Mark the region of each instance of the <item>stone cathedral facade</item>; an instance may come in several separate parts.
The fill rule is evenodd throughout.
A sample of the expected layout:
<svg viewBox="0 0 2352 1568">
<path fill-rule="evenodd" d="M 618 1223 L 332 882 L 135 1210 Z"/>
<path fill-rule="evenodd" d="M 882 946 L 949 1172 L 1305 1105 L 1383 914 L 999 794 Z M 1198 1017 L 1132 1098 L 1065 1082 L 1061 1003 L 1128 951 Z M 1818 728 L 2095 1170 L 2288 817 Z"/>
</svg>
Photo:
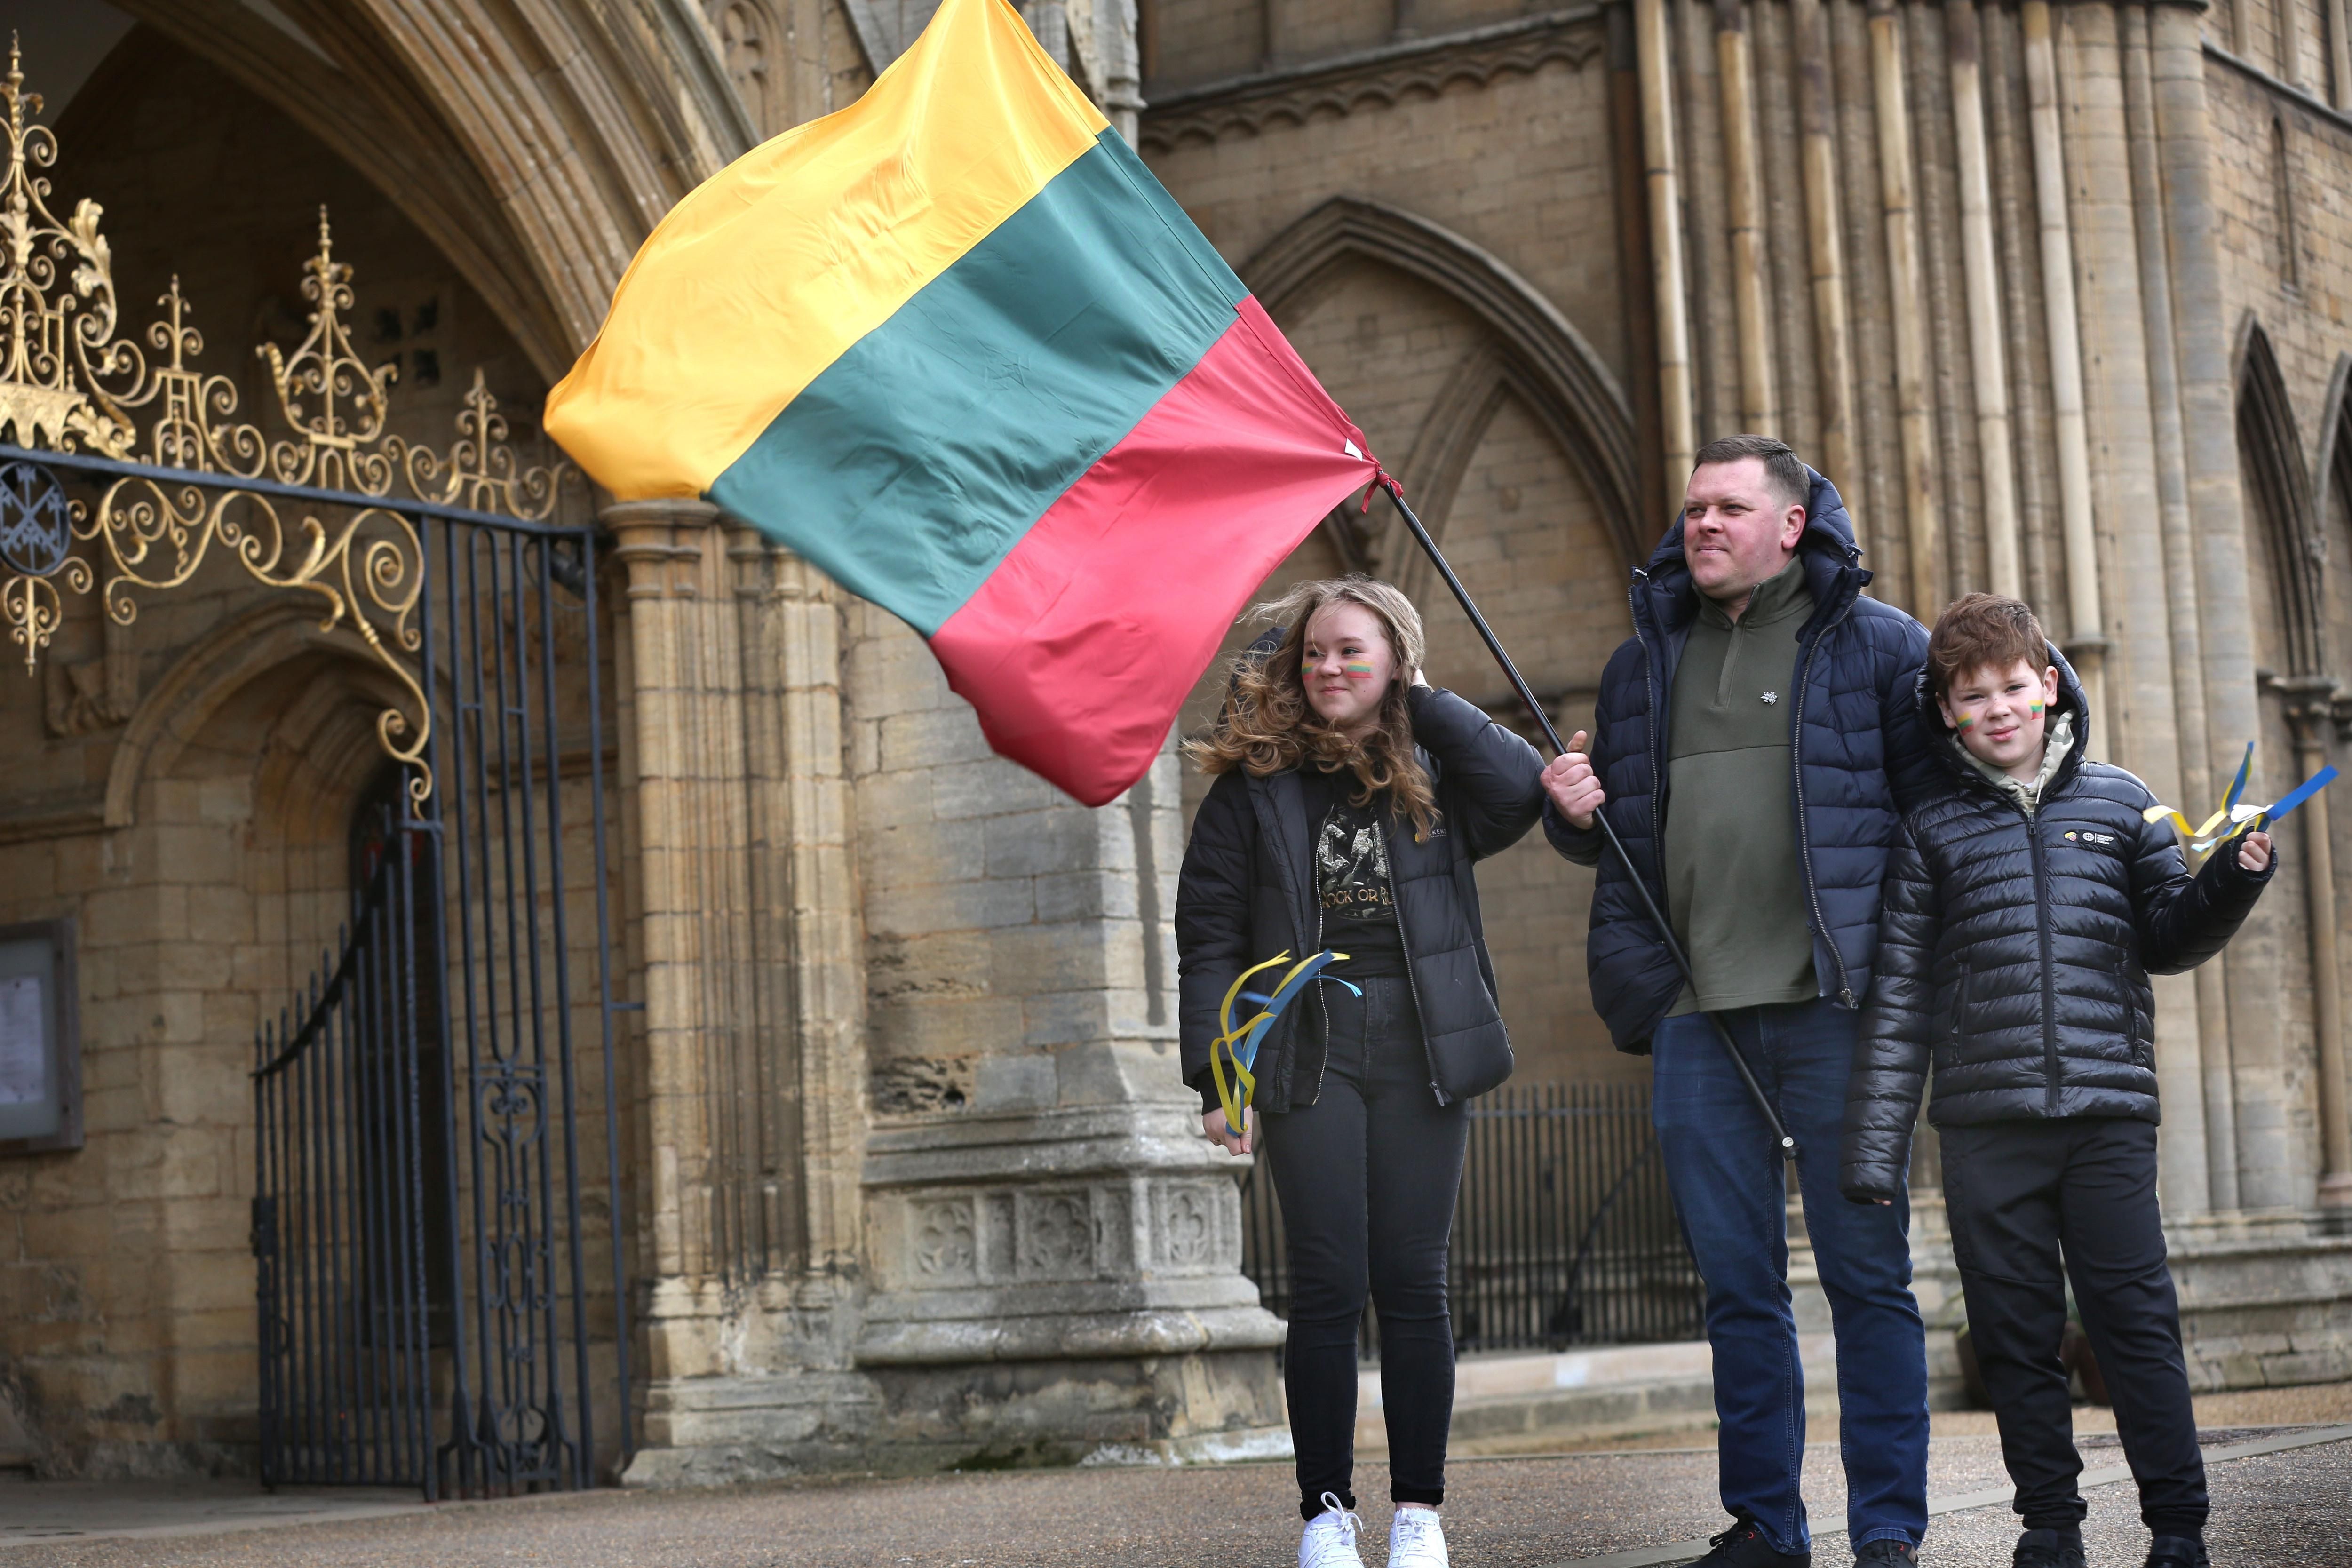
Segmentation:
<svg viewBox="0 0 2352 1568">
<path fill-rule="evenodd" d="M 1236 268 L 1402 481 L 1565 732 L 1580 723 L 1696 445 L 1740 429 L 1781 435 L 1841 487 L 1884 598 L 1921 615 L 1980 587 L 2031 601 L 2094 692 L 2094 749 L 2201 818 L 2253 740 L 2256 799 L 2273 799 L 2344 751 L 2352 700 L 2352 23 L 2346 0 L 1032 0 L 1023 14 Z M 614 505 L 560 485 L 551 516 L 593 533 L 594 628 L 550 634 L 597 725 L 555 734 L 547 763 L 577 851 L 545 900 L 573 910 L 574 970 L 611 983 L 547 1005 L 611 1040 L 611 1083 L 582 1079 L 582 1384 L 599 1399 L 595 1472 L 657 1484 L 835 1466 L 1204 1459 L 1281 1451 L 1280 1326 L 1240 1272 L 1240 1208 L 1175 1074 L 1171 902 L 1197 779 L 1173 750 L 1120 802 L 1089 812 L 994 757 L 912 633 L 700 503 Z M 0 1142 L 0 1460 L 68 1477 L 251 1470 L 258 1435 L 255 1049 L 335 936 L 384 786 L 388 666 L 226 559 L 121 616 L 68 593 L 41 649 L 0 648 L 0 928 L 68 942 L 79 1134 L 64 1147 Z M 850 102 L 923 25 L 925 0 L 90 0 L 24 18 L 26 119 L 54 132 L 51 205 L 96 202 L 128 335 L 184 293 L 245 418 L 273 405 L 265 342 L 292 346 L 316 320 L 298 288 L 330 208 L 356 357 L 398 369 L 383 438 L 446 445 L 475 387 L 495 395 L 519 460 L 554 464 L 535 411 L 588 339 L 639 239 L 678 196 L 757 141 Z M 2324 794 L 2284 828 L 2278 881 L 2224 962 L 2158 984 L 2164 1198 L 2202 1387 L 2352 1376 L 2352 1184 L 2336 847 L 2352 863 L 2352 807 Z M 1503 1004 L 1528 1078 L 1622 1081 L 1646 1068 L 1609 1050 L 1582 978 L 1588 875 L 1528 842 L 1483 873 Z M 1423 605 L 1433 677 L 1510 718 L 1506 685 L 1382 507 L 1330 516 L 1278 574 L 1390 574 Z M 1932 1140 L 1917 1169 L 1924 1302 L 1948 1330 L 1958 1303 L 1937 1245 Z M 0 378 L 0 442 L 41 447 L 31 379 Z"/>
</svg>

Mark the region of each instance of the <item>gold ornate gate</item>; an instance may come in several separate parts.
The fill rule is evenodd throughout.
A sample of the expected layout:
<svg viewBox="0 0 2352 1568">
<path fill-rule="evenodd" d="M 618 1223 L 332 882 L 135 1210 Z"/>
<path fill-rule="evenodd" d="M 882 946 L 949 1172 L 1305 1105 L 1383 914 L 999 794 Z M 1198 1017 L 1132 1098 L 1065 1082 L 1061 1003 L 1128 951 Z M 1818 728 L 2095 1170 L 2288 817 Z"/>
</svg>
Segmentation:
<svg viewBox="0 0 2352 1568">
<path fill-rule="evenodd" d="M 350 917 L 334 950 L 257 1038 L 255 1247 L 262 1477 L 269 1482 L 396 1482 L 437 1494 L 590 1484 L 598 1448 L 594 1390 L 628 1387 L 626 1293 L 620 1246 L 594 538 L 557 515 L 567 470 L 520 462 L 478 369 L 446 451 L 388 433 L 394 369 L 363 363 L 344 324 L 354 305 L 352 268 L 335 259 L 325 211 L 301 279 L 309 332 L 292 350 L 259 345 L 274 405 L 261 422 L 240 422 L 236 381 L 198 366 L 204 345 L 175 277 L 142 338 L 126 332 L 100 206 L 85 198 L 61 221 L 49 205 L 58 147 L 13 51 L 4 84 L 8 158 L 0 198 L 0 619 L 27 672 L 36 672 L 79 601 L 128 629 L 145 597 L 185 588 L 208 570 L 315 604 L 322 629 L 355 635 L 397 693 L 374 725 L 396 780 L 354 861 Z M 603 1169 L 588 1171 L 577 1107 L 583 1091 L 602 1098 Z M 611 1253 L 612 1318 L 591 1328 L 590 1253 Z M 583 1180 L 612 1194 L 594 1236 L 583 1225 Z M 626 1398 L 612 1401 L 626 1454 Z M 572 938 L 593 908 L 593 942 Z"/>
</svg>

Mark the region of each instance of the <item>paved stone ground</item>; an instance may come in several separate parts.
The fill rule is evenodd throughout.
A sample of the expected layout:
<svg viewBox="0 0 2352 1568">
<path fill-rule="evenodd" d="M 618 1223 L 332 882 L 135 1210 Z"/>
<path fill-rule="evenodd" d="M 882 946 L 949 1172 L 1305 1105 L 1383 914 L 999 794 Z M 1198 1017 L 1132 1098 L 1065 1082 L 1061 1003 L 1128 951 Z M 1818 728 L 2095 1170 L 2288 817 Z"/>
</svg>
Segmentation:
<svg viewBox="0 0 2352 1568">
<path fill-rule="evenodd" d="M 0 1547 L 0 1568 L 508 1568 L 537 1563 L 586 1568 L 1277 1568 L 1294 1559 L 1287 1466 L 1257 1465 L 1178 1470 L 1097 1469 L 949 1476 L 900 1480 L 833 1479 L 706 1492 L 617 1492 L 448 1506 L 259 1530 L 243 1528 L 233 1508 L 215 1511 L 205 1532 L 88 1540 L 24 1540 Z M 1697 1537 L 1720 1526 L 1711 1448 L 1654 1450 L 1458 1462 L 1446 1512 L 1454 1560 L 1463 1567 L 1537 1568 Z M 2214 1561 L 2227 1568 L 2344 1568 L 2352 1564 L 2352 1439 L 2215 1464 Z M 2015 1524 L 1999 1503 L 1937 1517 L 1923 1560 L 1940 1568 L 2006 1568 Z M 2087 1534 L 2094 1565 L 2136 1568 L 2146 1548 L 2128 1484 L 2094 1489 Z M 2006 1484 L 1992 1437 L 1945 1436 L 1932 1446 L 1930 1495 L 1948 1498 Z M 1819 1523 L 1843 1522 L 1835 1448 L 1818 1445 L 1809 1452 L 1808 1496 Z M 1385 1469 L 1363 1466 L 1358 1483 L 1375 1544 L 1386 1532 Z M 0 1542 L 13 1509 L 48 1489 L 22 1482 L 0 1489 Z M 2095 1468 L 2121 1461 L 2112 1437 L 2085 1436 L 2085 1463 Z M 2295 1429 L 2209 1431 L 2208 1447 Z M 1846 1563 L 1842 1538 L 1825 1538 L 1818 1557 L 1824 1566 Z"/>
</svg>

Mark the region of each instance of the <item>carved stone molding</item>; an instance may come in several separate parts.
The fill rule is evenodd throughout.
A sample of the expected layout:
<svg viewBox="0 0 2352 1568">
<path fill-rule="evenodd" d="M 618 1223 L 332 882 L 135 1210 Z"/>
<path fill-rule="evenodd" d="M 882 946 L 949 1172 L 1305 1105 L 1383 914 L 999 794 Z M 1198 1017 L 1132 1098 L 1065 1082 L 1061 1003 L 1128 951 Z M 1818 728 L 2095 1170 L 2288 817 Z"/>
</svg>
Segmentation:
<svg viewBox="0 0 2352 1568">
<path fill-rule="evenodd" d="M 870 1272 L 854 1354 L 861 1366 L 897 1366 L 1262 1351 L 1280 1342 L 1281 1324 L 1262 1308 L 1255 1287 L 1240 1274 L 1242 1218 L 1233 1169 L 1211 1165 L 1189 1100 L 1000 1114 L 973 1113 L 875 1131 L 866 1153 L 865 1221 Z"/>
<path fill-rule="evenodd" d="M 1049 1285 L 1128 1278 L 1135 1268 L 1139 1250 L 1153 1275 L 1207 1275 L 1238 1268 L 1240 1246 L 1237 1208 L 1230 1181 L 1146 1181 L 1139 1194 L 1123 1179 L 1072 1187 L 927 1191 L 891 1194 L 878 1200 L 875 1228 L 896 1241 L 897 1258 L 881 1259 L 885 1284 L 907 1290 L 953 1290 L 977 1287 Z M 1139 1194 L 1148 1226 L 1143 1235 L 1136 1235 L 1134 1213 Z"/>
<path fill-rule="evenodd" d="M 1482 88 L 1503 75 L 1529 75 L 1556 61 L 1578 69 L 1601 51 L 1604 34 L 1599 7 L 1587 5 L 1432 37 L 1411 39 L 1327 60 L 1271 70 L 1153 96 L 1141 121 L 1139 137 L 1145 152 L 1167 153 L 1189 142 L 1206 143 L 1232 134 L 1255 134 L 1271 123 L 1303 124 L 1314 115 L 1345 116 L 1368 104 L 1388 107 L 1412 98 L 1433 98 L 1457 83 Z"/>
</svg>

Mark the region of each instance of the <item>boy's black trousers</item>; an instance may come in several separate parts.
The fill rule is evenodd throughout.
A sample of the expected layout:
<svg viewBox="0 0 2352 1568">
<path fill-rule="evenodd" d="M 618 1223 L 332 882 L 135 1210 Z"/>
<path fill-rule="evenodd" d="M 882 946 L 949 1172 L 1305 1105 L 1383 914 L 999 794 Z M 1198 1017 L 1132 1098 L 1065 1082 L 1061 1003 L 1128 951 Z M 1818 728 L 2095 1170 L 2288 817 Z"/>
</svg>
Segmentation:
<svg viewBox="0 0 2352 1568">
<path fill-rule="evenodd" d="M 2073 1442 L 2068 1377 L 2058 1353 L 2066 1319 L 2065 1280 L 2071 1279 L 2081 1318 L 2111 1397 L 2125 1455 L 2140 1490 L 2142 1519 L 2156 1535 L 2197 1536 L 2209 1516 L 2208 1498 L 2157 1197 L 2157 1127 L 2133 1120 L 2078 1118 L 1941 1127 L 1946 1199 L 1973 1346 L 1997 1418 L 2006 1465 L 2016 1486 L 2015 1508 L 2026 1529 L 2074 1527 L 2087 1512 L 2076 1484 L 2083 1465 Z"/>
</svg>

